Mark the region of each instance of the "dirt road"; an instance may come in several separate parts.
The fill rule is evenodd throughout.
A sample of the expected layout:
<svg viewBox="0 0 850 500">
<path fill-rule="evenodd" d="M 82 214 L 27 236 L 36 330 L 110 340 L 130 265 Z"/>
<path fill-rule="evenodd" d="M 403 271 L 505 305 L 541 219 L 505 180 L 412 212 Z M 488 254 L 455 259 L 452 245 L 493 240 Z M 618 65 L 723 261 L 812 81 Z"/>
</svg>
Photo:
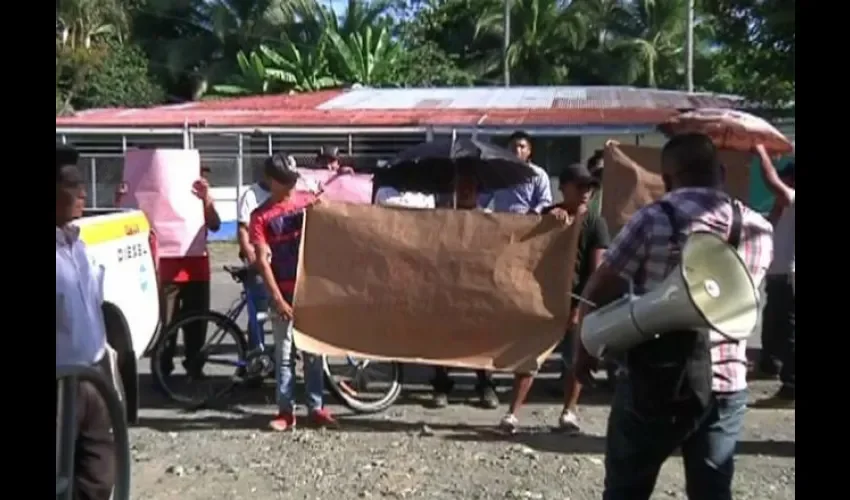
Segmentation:
<svg viewBox="0 0 850 500">
<path fill-rule="evenodd" d="M 242 402 L 224 411 L 207 411 L 189 415 L 173 409 L 145 409 L 140 425 L 132 430 L 134 500 L 316 499 L 343 500 L 360 498 L 453 499 L 599 499 L 602 487 L 604 431 L 608 411 L 605 392 L 591 396 L 581 415 L 588 435 L 572 438 L 549 431 L 559 412 L 557 403 L 538 390 L 533 403 L 520 415 L 527 430 L 509 438 L 492 431 L 502 410 L 480 410 L 465 399 L 473 394 L 460 390 L 454 405 L 442 410 L 427 409 L 425 392 L 414 391 L 383 415 L 353 416 L 337 406 L 331 406 L 343 422 L 339 430 L 314 430 L 303 428 L 287 434 L 268 433 L 264 428 L 272 412 L 272 386 L 243 395 Z M 793 411 L 750 410 L 739 448 L 735 488 L 735 499 L 795 499 L 795 420 Z M 654 498 L 684 498 L 681 460 L 673 457 L 662 471 Z M 752 392 L 765 395 L 772 384 L 759 383 Z"/>
<path fill-rule="evenodd" d="M 600 499 L 602 490 L 604 433 L 610 395 L 602 391 L 589 395 L 581 415 L 587 436 L 572 437 L 551 433 L 547 426 L 554 424 L 560 409 L 556 399 L 548 397 L 541 382 L 520 418 L 527 430 L 513 437 L 498 435 L 492 429 L 504 410 L 480 410 L 468 403 L 470 385 L 462 386 L 449 409 L 427 409 L 423 376 L 415 377 L 403 400 L 382 415 L 354 416 L 337 405 L 330 406 L 341 418 L 341 429 L 321 431 L 302 429 L 283 435 L 264 430 L 272 411 L 273 386 L 238 395 L 229 410 L 187 414 L 166 407 L 163 400 L 146 390 L 141 424 L 131 431 L 133 462 L 133 498 L 137 500 L 211 500 L 242 499 L 343 500 L 363 498 L 395 498 L 431 500 L 492 499 Z M 778 410 L 750 410 L 739 446 L 735 486 L 735 500 L 754 499 L 782 500 L 795 498 L 795 412 Z M 659 479 L 654 499 L 684 498 L 681 459 L 673 458 L 666 464 Z M 221 283 L 213 306 L 223 308 L 238 290 Z M 751 386 L 752 398 L 761 397 L 776 389 L 776 383 L 756 382 Z M 502 402 L 507 401 L 508 378 L 500 378 Z"/>
</svg>

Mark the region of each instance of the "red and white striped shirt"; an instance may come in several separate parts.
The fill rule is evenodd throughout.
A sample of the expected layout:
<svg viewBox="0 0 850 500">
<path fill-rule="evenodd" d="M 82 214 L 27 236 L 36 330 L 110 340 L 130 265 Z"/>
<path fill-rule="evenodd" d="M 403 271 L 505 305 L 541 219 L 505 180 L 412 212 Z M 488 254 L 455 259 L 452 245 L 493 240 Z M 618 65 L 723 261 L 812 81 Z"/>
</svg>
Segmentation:
<svg viewBox="0 0 850 500">
<path fill-rule="evenodd" d="M 603 261 L 626 280 L 634 280 L 639 271 L 643 274 L 643 283 L 635 283 L 637 293 L 641 293 L 661 283 L 679 263 L 678 259 L 672 258 L 670 245 L 673 229 L 667 216 L 657 202 L 643 208 L 634 215 L 609 246 Z M 667 194 L 661 199 L 673 206 L 684 236 L 695 231 L 710 231 L 725 237 L 729 236 L 733 213 L 728 194 L 719 190 L 707 188 L 681 188 Z M 742 218 L 741 243 L 738 250 L 756 285 L 760 286 L 770 265 L 773 253 L 772 226 L 766 219 L 739 201 L 733 200 L 740 207 Z M 735 392 L 746 388 L 746 341 L 732 341 L 716 332 L 711 332 L 713 373 L 713 391 L 718 392 Z"/>
</svg>

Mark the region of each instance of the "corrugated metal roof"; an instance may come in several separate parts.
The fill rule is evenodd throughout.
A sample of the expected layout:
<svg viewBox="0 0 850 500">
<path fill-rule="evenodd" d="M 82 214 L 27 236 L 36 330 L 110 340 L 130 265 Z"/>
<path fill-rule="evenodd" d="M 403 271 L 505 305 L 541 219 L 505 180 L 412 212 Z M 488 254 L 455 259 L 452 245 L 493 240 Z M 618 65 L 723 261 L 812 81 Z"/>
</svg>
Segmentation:
<svg viewBox="0 0 850 500">
<path fill-rule="evenodd" d="M 261 96 L 196 102 L 145 109 L 106 109 L 85 111 L 72 117 L 56 117 L 56 126 L 149 127 L 171 127 L 184 125 L 230 127 L 291 126 L 419 126 L 438 125 L 491 127 L 504 126 L 527 126 L 638 125 L 658 123 L 682 109 L 701 107 L 734 107 L 737 97 L 621 87 L 532 87 L 500 88 L 387 89 L 353 89 L 348 91 L 336 90 L 294 95 Z"/>
<path fill-rule="evenodd" d="M 318 109 L 329 110 L 379 109 L 384 110 L 428 108 L 453 109 L 541 109 L 564 108 L 595 108 L 599 109 L 622 108 L 670 108 L 679 109 L 699 107 L 720 103 L 722 107 L 732 106 L 737 101 L 737 97 L 708 94 L 689 94 L 684 92 L 626 87 L 554 87 L 469 88 L 405 89 L 373 89 L 365 88 L 352 90 L 331 99 L 318 106 Z"/>
</svg>

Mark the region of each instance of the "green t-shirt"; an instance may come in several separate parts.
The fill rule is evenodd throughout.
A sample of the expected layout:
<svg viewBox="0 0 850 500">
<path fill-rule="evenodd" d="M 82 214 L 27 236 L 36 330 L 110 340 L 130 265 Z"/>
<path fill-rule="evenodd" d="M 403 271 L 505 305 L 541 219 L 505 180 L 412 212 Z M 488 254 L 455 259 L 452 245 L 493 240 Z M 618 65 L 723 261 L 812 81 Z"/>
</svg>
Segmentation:
<svg viewBox="0 0 850 500">
<path fill-rule="evenodd" d="M 592 213 L 598 216 L 602 215 L 601 214 L 602 198 L 602 188 L 595 190 L 595 191 L 589 203 L 588 210 Z"/>
<path fill-rule="evenodd" d="M 582 229 L 579 238 L 575 266 L 575 272 L 572 293 L 580 295 L 593 271 L 591 267 L 592 254 L 594 250 L 605 249 L 609 246 L 611 240 L 607 224 L 599 214 L 589 209 L 582 224 Z M 542 213 L 547 213 L 557 207 L 564 208 L 559 205 L 555 205 L 546 209 Z"/>
</svg>

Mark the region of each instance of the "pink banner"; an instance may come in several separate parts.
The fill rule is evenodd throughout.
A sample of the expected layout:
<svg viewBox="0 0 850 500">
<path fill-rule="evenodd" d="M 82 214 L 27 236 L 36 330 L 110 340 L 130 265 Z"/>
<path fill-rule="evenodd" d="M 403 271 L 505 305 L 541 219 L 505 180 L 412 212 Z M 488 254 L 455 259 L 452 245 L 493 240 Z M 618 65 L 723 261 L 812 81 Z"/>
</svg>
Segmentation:
<svg viewBox="0 0 850 500">
<path fill-rule="evenodd" d="M 192 192 L 192 184 L 200 178 L 200 159 L 198 150 L 157 149 L 135 149 L 126 151 L 123 175 L 123 180 L 127 186 L 127 193 L 122 199 L 121 206 L 141 209 L 148 218 L 156 234 L 160 257 L 176 257 L 204 255 L 206 251 L 206 232 L 202 202 Z"/>
<path fill-rule="evenodd" d="M 304 189 L 313 191 L 321 190 L 323 198 L 330 201 L 360 204 L 371 204 L 372 198 L 372 176 L 364 174 L 337 174 L 331 171 L 299 168 L 298 170 L 304 182 L 299 183 L 298 189 Z"/>
</svg>

